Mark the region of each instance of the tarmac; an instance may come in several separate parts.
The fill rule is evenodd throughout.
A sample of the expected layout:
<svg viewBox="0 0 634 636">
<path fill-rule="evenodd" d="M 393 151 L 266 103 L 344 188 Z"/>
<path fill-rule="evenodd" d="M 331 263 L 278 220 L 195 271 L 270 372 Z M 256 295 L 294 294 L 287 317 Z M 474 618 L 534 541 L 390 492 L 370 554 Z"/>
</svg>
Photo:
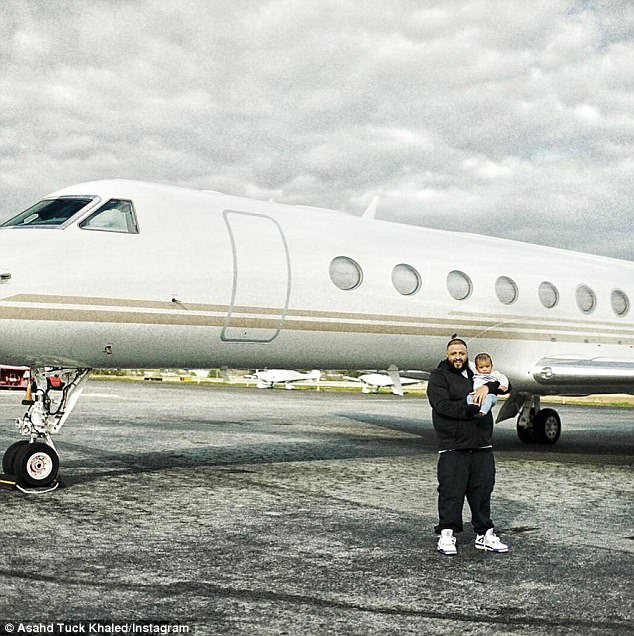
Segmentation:
<svg viewBox="0 0 634 636">
<path fill-rule="evenodd" d="M 230 634 L 382 634 L 634 634 L 632 576 L 634 561 L 633 493 L 634 409 L 558 405 L 564 428 L 559 444 L 549 447 L 521 444 L 511 420 L 495 426 L 497 480 L 492 511 L 499 536 L 511 546 L 507 555 L 476 551 L 471 526 L 458 537 L 458 555 L 450 557 L 436 553 L 436 447 L 428 402 L 423 398 L 338 393 L 90 381 L 70 419 L 55 440 L 61 459 L 61 487 L 52 493 L 29 495 L 13 490 L 1 490 L 0 633 L 159 633 Z M 12 423 L 22 411 L 20 392 L 0 392 L 0 452 L 19 437 Z"/>
</svg>

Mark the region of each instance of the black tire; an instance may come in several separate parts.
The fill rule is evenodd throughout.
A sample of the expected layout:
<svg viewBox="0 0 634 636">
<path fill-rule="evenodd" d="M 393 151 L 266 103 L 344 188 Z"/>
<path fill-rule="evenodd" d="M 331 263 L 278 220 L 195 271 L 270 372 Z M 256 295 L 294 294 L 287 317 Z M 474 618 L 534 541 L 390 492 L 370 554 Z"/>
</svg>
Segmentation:
<svg viewBox="0 0 634 636">
<path fill-rule="evenodd" d="M 2 459 L 2 471 L 7 475 L 16 476 L 15 459 L 20 449 L 29 444 L 29 440 L 20 440 L 10 445 L 5 452 Z"/>
<path fill-rule="evenodd" d="M 59 468 L 59 458 L 55 450 L 49 445 L 44 443 L 37 442 L 20 448 L 14 461 L 15 468 L 19 483 L 24 486 L 31 487 L 43 487 L 51 484 L 57 476 Z"/>
<path fill-rule="evenodd" d="M 521 426 L 518 421 L 516 428 L 517 434 L 519 438 L 523 443 L 531 444 L 537 442 L 537 437 L 535 429 L 531 422 L 531 424 L 529 427 Z"/>
<path fill-rule="evenodd" d="M 551 408 L 542 409 L 535 415 L 534 422 L 534 427 L 537 438 L 537 442 L 541 444 L 552 445 L 558 441 L 561 433 L 561 421 L 557 412 Z"/>
</svg>

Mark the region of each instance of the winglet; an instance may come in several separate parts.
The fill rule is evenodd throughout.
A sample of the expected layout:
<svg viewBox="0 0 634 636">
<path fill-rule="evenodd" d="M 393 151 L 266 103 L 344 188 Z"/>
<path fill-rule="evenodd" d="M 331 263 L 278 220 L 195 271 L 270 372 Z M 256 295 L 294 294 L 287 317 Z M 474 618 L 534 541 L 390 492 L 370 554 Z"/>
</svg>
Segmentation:
<svg viewBox="0 0 634 636">
<path fill-rule="evenodd" d="M 372 199 L 361 217 L 371 220 L 375 219 L 376 212 L 377 208 L 378 199 L 380 198 L 376 194 Z"/>
</svg>

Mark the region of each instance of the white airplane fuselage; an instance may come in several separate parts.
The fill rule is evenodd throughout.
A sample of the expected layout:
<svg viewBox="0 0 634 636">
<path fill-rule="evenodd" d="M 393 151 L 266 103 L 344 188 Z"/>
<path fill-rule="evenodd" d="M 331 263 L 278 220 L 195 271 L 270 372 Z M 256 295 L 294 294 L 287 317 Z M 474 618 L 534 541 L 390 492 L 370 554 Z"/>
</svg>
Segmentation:
<svg viewBox="0 0 634 636">
<path fill-rule="evenodd" d="M 578 377 L 552 385 L 540 380 L 535 366 L 544 359 L 597 359 L 631 367 L 634 360 L 634 312 L 612 302 L 615 289 L 628 304 L 634 296 L 634 263 L 483 236 L 427 229 L 327 211 L 144 183 L 115 180 L 71 186 L 49 197 L 87 195 L 95 198 L 84 214 L 64 228 L 22 227 L 0 229 L 0 363 L 35 367 L 204 368 L 227 366 L 241 368 L 380 368 L 433 369 L 444 355 L 446 342 L 454 333 L 468 342 L 471 354 L 487 350 L 498 368 L 510 378 L 514 390 L 533 394 L 607 392 L 634 392 L 634 380 L 627 375 L 603 383 Z M 108 199 L 132 200 L 139 227 L 138 234 L 81 229 L 78 221 Z M 361 270 L 362 281 L 353 289 L 341 290 L 330 277 L 333 260 L 338 256 L 353 260 Z M 412 267 L 420 275 L 420 289 L 408 296 L 398 291 L 391 278 L 397 265 Z M 456 300 L 447 289 L 450 271 L 467 274 L 473 288 L 464 300 Z M 503 276 L 516 285 L 516 298 L 509 305 L 497 298 L 496 283 Z M 557 287 L 557 304 L 547 309 L 537 292 L 544 281 Z M 587 313 L 577 305 L 580 285 L 591 289 L 596 305 Z"/>
</svg>

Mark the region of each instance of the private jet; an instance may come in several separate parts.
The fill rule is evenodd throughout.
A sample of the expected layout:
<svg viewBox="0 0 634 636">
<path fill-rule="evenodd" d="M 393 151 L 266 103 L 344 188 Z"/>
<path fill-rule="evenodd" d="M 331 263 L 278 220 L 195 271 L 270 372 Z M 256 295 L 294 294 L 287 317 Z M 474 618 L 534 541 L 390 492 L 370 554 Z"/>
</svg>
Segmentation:
<svg viewBox="0 0 634 636">
<path fill-rule="evenodd" d="M 444 231 L 377 220 L 375 200 L 360 218 L 341 212 L 128 180 L 103 180 L 66 187 L 47 196 L 0 226 L 0 360 L 3 364 L 30 367 L 32 380 L 25 396 L 26 413 L 16 421 L 22 437 L 3 454 L 3 470 L 30 487 L 47 487 L 56 480 L 60 462 L 52 438 L 65 424 L 82 391 L 91 368 L 307 368 L 433 369 L 444 355 L 447 340 L 454 332 L 469 343 L 470 352 L 487 351 L 512 382 L 512 393 L 498 413 L 498 421 L 517 416 L 517 431 L 522 442 L 556 443 L 562 426 L 556 410 L 540 407 L 540 396 L 598 393 L 634 393 L 633 262 L 473 234 Z"/>
</svg>

